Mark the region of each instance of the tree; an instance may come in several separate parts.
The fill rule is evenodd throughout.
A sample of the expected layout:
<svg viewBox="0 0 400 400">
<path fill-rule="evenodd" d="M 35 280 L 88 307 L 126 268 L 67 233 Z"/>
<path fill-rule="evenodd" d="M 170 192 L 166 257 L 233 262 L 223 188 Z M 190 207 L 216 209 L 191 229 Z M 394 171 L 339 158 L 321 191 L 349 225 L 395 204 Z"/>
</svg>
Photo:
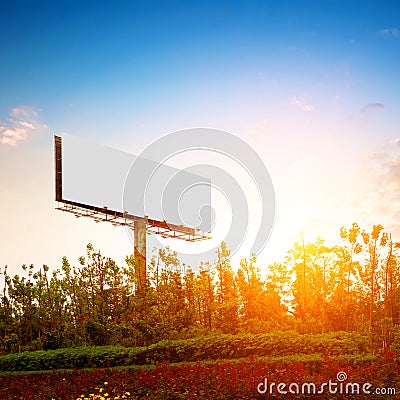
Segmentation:
<svg viewBox="0 0 400 400">
<path fill-rule="evenodd" d="M 218 276 L 217 295 L 216 318 L 216 327 L 226 333 L 236 333 L 239 327 L 238 302 L 238 292 L 234 276 L 229 257 L 230 253 L 226 245 L 223 241 L 217 251 L 217 255 L 218 257 L 216 267 Z"/>
</svg>

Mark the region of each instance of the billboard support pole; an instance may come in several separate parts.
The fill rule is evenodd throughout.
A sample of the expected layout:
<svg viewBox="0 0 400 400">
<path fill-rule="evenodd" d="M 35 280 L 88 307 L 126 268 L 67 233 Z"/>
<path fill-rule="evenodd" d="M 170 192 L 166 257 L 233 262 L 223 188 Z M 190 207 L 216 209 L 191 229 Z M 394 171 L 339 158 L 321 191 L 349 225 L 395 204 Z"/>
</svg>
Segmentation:
<svg viewBox="0 0 400 400">
<path fill-rule="evenodd" d="M 146 287 L 146 239 L 147 223 L 146 218 L 137 218 L 134 223 L 134 250 L 135 270 L 137 289 L 137 293 L 141 295 L 144 294 Z"/>
</svg>

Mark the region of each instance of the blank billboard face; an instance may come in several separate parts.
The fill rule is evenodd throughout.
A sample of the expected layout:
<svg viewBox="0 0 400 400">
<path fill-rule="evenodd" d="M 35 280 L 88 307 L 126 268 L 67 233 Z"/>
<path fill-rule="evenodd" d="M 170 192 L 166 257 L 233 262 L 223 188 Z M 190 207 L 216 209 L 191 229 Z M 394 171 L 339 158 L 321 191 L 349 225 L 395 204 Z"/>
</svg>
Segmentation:
<svg viewBox="0 0 400 400">
<path fill-rule="evenodd" d="M 186 170 L 179 170 L 170 166 L 124 152 L 105 146 L 83 140 L 75 136 L 63 134 L 62 139 L 62 199 L 100 208 L 107 205 L 108 209 L 122 212 L 127 211 L 132 215 L 142 217 L 146 215 L 152 219 L 165 220 L 169 223 L 210 231 L 212 226 L 211 215 L 211 182 L 209 178 L 194 174 Z"/>
</svg>

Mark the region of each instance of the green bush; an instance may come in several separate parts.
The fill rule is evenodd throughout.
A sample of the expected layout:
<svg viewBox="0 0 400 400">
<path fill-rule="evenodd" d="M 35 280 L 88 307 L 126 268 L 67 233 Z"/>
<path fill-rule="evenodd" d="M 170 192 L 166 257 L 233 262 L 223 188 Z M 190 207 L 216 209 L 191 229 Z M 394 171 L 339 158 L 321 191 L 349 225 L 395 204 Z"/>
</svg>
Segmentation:
<svg viewBox="0 0 400 400">
<path fill-rule="evenodd" d="M 93 320 L 89 320 L 84 324 L 84 329 L 90 344 L 97 346 L 103 346 L 109 343 L 110 336 L 110 332 L 107 326 L 103 323 L 99 321 Z"/>
<path fill-rule="evenodd" d="M 5 337 L 3 340 L 3 345 L 7 353 L 14 353 L 18 351 L 19 343 L 19 339 L 17 334 L 14 333 L 10 335 Z"/>
<path fill-rule="evenodd" d="M 11 354 L 0 357 L 0 371 L 22 371 L 45 370 L 71 368 L 86 368 L 154 364 L 167 360 L 172 363 L 203 360 L 234 359 L 255 356 L 267 356 L 271 357 L 310 354 L 343 355 L 367 355 L 367 337 L 357 333 L 339 332 L 315 335 L 302 335 L 295 332 L 274 332 L 267 334 L 219 335 L 199 337 L 193 339 L 170 341 L 164 341 L 145 347 L 136 347 L 128 348 L 111 346 L 74 348 Z"/>
<path fill-rule="evenodd" d="M 51 332 L 49 332 L 44 335 L 43 342 L 43 350 L 55 350 L 61 347 L 62 347 L 62 337 L 60 334 L 56 334 Z"/>
</svg>

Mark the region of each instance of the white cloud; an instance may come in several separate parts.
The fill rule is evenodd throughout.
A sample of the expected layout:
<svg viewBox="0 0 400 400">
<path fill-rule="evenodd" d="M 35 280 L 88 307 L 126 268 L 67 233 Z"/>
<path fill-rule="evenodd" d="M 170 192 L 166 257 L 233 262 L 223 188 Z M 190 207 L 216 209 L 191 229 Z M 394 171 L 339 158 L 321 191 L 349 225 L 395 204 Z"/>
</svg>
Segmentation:
<svg viewBox="0 0 400 400">
<path fill-rule="evenodd" d="M 400 29 L 395 27 L 396 28 L 388 28 L 382 29 L 378 31 L 378 34 L 384 36 L 389 36 L 400 37 Z"/>
<path fill-rule="evenodd" d="M 384 104 L 382 103 L 370 103 L 363 107 L 361 111 L 364 114 L 370 114 L 370 113 L 382 110 L 384 108 Z"/>
<path fill-rule="evenodd" d="M 13 117 L 20 117 L 29 118 L 33 118 L 38 116 L 38 110 L 36 109 L 24 106 L 20 107 L 17 107 L 13 108 L 10 115 Z"/>
<path fill-rule="evenodd" d="M 293 96 L 291 100 L 292 104 L 295 105 L 303 111 L 306 112 L 310 112 L 314 110 L 314 108 L 311 104 L 307 104 L 303 101 L 299 99 L 295 96 Z"/>
<path fill-rule="evenodd" d="M 10 146 L 16 147 L 17 143 L 21 141 L 26 141 L 28 137 L 27 130 L 26 128 L 9 128 L 5 126 L 0 126 L 0 133 L 1 135 L 0 139 L 0 143 L 5 144 L 12 145 Z"/>
<path fill-rule="evenodd" d="M 9 145 L 15 148 L 20 143 L 27 141 L 34 130 L 39 129 L 48 129 L 47 126 L 37 122 L 38 110 L 27 107 L 17 107 L 13 108 L 6 123 L 0 124 L 0 144 Z"/>
<path fill-rule="evenodd" d="M 396 137 L 395 139 L 389 141 L 387 144 L 388 147 L 396 147 L 400 145 L 400 137 Z"/>
<path fill-rule="evenodd" d="M 250 140 L 254 141 L 255 140 L 261 139 L 271 134 L 271 131 L 270 122 L 266 119 L 256 123 L 255 127 L 254 127 L 246 132 L 245 137 Z"/>
<path fill-rule="evenodd" d="M 19 124 L 24 127 L 30 129 L 34 130 L 36 129 L 34 125 L 32 123 L 24 121 L 18 121 Z"/>
</svg>

